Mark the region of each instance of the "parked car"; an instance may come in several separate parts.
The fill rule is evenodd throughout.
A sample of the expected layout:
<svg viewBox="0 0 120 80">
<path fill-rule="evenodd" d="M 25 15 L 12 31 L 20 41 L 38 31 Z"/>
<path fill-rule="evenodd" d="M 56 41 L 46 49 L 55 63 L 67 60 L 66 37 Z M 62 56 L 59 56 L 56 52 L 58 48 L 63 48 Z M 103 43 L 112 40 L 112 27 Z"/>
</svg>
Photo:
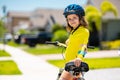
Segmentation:
<svg viewBox="0 0 120 80">
<path fill-rule="evenodd" d="M 29 45 L 30 47 L 34 47 L 38 44 L 43 44 L 47 41 L 51 41 L 52 37 L 52 33 L 48 32 L 41 32 L 38 34 L 24 34 L 20 35 L 18 39 L 17 38 L 16 42 Z"/>
</svg>

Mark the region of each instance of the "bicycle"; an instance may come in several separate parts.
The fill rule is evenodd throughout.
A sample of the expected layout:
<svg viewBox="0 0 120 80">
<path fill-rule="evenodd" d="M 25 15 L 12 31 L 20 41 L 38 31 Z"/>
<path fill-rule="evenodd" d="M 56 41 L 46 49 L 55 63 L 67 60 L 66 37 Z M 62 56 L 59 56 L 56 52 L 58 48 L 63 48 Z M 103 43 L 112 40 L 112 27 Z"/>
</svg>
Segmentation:
<svg viewBox="0 0 120 80">
<path fill-rule="evenodd" d="M 59 76 L 60 77 L 62 72 L 64 71 L 62 70 L 65 70 L 69 72 L 70 72 L 70 74 L 75 78 L 72 80 L 85 80 L 84 77 L 84 73 L 89 71 L 89 67 L 87 63 L 85 62 L 81 62 L 81 65 L 78 67 L 77 68 L 74 64 L 74 62 L 68 62 L 67 64 L 66 62 L 64 69 L 60 69 L 58 75 L 57 80 L 59 80 Z M 53 42 L 49 42 L 47 41 L 44 43 L 48 44 L 52 44 L 53 45 L 66 47 L 66 45 L 62 43 L 58 42 L 60 41 Z M 92 46 L 86 46 L 89 48 L 94 49 L 94 47 Z M 82 76 L 81 77 L 77 77 L 80 73 Z"/>
</svg>

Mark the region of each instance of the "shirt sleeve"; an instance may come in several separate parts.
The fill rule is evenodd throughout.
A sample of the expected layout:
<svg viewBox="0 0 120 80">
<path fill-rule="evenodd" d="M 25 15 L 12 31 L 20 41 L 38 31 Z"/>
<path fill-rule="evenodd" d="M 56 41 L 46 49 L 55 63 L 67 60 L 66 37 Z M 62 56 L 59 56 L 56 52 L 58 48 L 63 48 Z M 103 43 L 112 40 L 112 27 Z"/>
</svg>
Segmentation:
<svg viewBox="0 0 120 80">
<path fill-rule="evenodd" d="M 77 40 L 81 41 L 80 45 L 79 46 L 78 53 L 77 57 L 81 59 L 82 61 L 86 53 L 85 49 L 87 48 L 87 45 L 89 37 L 89 31 L 88 30 L 84 30 L 80 36 L 78 37 L 81 37 Z"/>
</svg>

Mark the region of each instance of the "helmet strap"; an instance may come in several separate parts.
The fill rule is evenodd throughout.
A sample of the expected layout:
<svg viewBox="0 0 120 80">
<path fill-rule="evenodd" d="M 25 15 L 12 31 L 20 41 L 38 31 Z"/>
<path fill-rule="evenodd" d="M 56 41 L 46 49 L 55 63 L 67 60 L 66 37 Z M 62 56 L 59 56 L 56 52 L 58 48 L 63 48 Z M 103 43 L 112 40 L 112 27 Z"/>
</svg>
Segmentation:
<svg viewBox="0 0 120 80">
<path fill-rule="evenodd" d="M 79 28 L 81 24 L 79 24 L 72 32 L 72 34 Z"/>
</svg>

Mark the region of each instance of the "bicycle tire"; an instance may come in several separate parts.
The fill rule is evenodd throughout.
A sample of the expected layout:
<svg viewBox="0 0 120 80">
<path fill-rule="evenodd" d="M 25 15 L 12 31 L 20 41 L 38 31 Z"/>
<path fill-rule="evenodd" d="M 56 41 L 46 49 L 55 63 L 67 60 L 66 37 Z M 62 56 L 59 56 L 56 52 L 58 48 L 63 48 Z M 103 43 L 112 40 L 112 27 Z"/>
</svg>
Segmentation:
<svg viewBox="0 0 120 80">
<path fill-rule="evenodd" d="M 79 78 L 76 80 L 86 80 L 83 78 Z"/>
<path fill-rule="evenodd" d="M 57 78 L 57 80 L 59 80 L 59 79 L 61 75 L 64 70 L 63 68 L 60 68 L 59 71 Z"/>
</svg>

